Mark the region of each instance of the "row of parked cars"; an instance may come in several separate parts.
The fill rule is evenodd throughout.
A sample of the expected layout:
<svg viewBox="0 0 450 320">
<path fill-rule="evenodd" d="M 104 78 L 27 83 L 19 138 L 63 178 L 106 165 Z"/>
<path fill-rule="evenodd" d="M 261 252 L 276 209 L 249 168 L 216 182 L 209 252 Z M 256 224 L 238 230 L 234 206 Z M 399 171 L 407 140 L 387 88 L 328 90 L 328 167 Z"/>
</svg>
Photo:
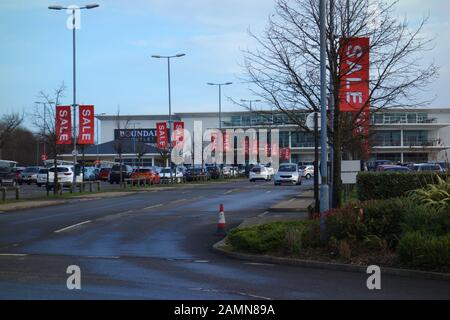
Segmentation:
<svg viewBox="0 0 450 320">
<path fill-rule="evenodd" d="M 407 172 L 444 172 L 448 170 L 447 165 L 438 163 L 401 163 L 393 164 L 389 162 L 387 163 L 382 163 L 377 165 L 375 169 L 377 171 L 386 171 Z"/>
<path fill-rule="evenodd" d="M 310 165 L 301 165 L 294 163 L 282 163 L 276 172 L 269 164 L 267 165 L 256 165 L 251 168 L 249 172 L 249 181 L 254 182 L 258 180 L 263 180 L 268 182 L 273 180 L 275 185 L 280 185 L 285 183 L 299 185 L 301 184 L 303 178 L 307 179 L 311 179 L 314 175 L 314 166 Z"/>
</svg>

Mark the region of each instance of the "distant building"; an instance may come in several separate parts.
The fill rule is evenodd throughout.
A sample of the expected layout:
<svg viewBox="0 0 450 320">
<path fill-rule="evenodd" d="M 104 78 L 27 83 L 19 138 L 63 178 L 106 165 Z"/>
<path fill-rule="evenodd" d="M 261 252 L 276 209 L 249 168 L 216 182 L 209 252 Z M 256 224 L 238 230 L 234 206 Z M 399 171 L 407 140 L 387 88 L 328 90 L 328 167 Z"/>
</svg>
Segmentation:
<svg viewBox="0 0 450 320">
<path fill-rule="evenodd" d="M 371 123 L 374 133 L 372 137 L 371 160 L 390 160 L 396 162 L 421 162 L 438 161 L 447 162 L 450 155 L 450 108 L 434 109 L 429 109 L 394 109 L 376 113 L 371 115 Z M 117 116 L 111 115 L 99 116 L 100 128 L 98 145 L 89 146 L 85 148 L 85 160 L 92 161 L 98 159 L 111 162 L 118 161 L 118 156 L 115 146 L 118 136 L 122 137 L 123 145 L 122 157 L 126 164 L 138 164 L 137 152 L 140 151 L 142 155 L 139 164 L 144 165 L 163 165 L 161 155 L 156 147 L 156 123 L 167 121 L 168 117 L 164 115 L 128 115 L 120 116 L 119 120 L 120 126 L 117 125 Z M 222 112 L 222 129 L 271 128 L 278 128 L 280 132 L 279 147 L 290 149 L 290 157 L 285 161 L 298 162 L 312 162 L 314 158 L 314 138 L 313 133 L 301 131 L 284 114 L 266 114 L 246 111 L 242 112 Z M 219 128 L 218 113 L 198 113 L 177 113 L 172 116 L 172 121 L 183 121 L 186 129 L 192 132 L 194 121 L 202 121 L 204 130 L 212 128 Z M 72 154 L 63 154 L 62 159 L 70 159 Z M 306 118 L 306 113 L 298 115 Z"/>
</svg>

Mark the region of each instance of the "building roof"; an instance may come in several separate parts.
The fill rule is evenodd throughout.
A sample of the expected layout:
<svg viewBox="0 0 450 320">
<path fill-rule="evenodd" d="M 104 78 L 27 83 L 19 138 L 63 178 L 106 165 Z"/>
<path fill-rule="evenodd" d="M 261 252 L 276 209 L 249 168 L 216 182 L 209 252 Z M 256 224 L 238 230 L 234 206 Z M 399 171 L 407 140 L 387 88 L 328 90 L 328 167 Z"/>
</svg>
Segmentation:
<svg viewBox="0 0 450 320">
<path fill-rule="evenodd" d="M 160 153 L 154 144 L 146 143 L 142 143 L 136 140 L 136 144 L 131 140 L 127 140 L 123 139 L 125 140 L 121 140 L 122 144 L 122 154 L 136 154 L 142 144 L 145 148 L 145 154 L 148 155 L 148 154 L 159 155 Z M 87 156 L 100 154 L 101 155 L 113 155 L 117 154 L 116 147 L 116 141 L 110 141 L 105 143 L 99 144 L 97 150 L 97 145 L 92 145 L 84 148 L 84 154 Z M 78 150 L 81 155 L 82 150 L 79 146 Z"/>
</svg>

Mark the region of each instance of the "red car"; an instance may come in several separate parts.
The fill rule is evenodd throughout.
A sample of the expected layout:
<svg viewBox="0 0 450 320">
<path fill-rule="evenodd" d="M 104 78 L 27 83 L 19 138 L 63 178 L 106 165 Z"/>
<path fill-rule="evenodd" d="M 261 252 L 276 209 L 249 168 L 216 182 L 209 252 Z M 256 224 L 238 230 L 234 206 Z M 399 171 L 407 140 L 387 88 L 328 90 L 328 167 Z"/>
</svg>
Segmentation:
<svg viewBox="0 0 450 320">
<path fill-rule="evenodd" d="M 99 173 L 99 180 L 102 181 L 108 181 L 109 177 L 109 174 L 111 170 L 111 168 L 101 168 L 100 172 Z"/>
<path fill-rule="evenodd" d="M 135 169 L 131 175 L 131 179 L 133 179 L 133 184 L 141 183 L 142 185 L 145 181 L 146 184 L 159 184 L 160 182 L 160 178 L 159 174 L 149 168 L 141 168 L 139 169 Z"/>
</svg>

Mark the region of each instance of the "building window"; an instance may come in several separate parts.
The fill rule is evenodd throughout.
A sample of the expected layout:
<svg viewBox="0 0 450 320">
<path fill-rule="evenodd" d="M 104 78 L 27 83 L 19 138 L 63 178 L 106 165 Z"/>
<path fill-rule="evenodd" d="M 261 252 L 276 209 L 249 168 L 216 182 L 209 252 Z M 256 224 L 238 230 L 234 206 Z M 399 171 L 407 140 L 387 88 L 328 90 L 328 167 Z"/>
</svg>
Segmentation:
<svg viewBox="0 0 450 320">
<path fill-rule="evenodd" d="M 412 130 L 410 131 L 404 131 L 403 133 L 404 145 L 407 146 L 426 146 L 428 143 L 428 131 L 422 130 Z"/>
<path fill-rule="evenodd" d="M 400 146 L 401 144 L 401 134 L 400 130 L 388 130 L 384 131 L 378 131 L 374 134 L 373 141 L 373 145 L 376 146 Z"/>
<path fill-rule="evenodd" d="M 279 141 L 280 139 L 279 146 L 281 148 L 289 148 L 289 138 L 290 132 L 286 131 L 283 131 L 279 132 Z"/>
<path fill-rule="evenodd" d="M 403 161 L 406 163 L 409 162 L 420 163 L 424 163 L 428 162 L 428 154 L 426 153 L 404 153 L 403 157 Z"/>
<path fill-rule="evenodd" d="M 291 139 L 291 147 L 294 148 L 302 148 L 313 147 L 315 146 L 314 139 L 314 133 L 310 132 L 292 132 Z"/>
</svg>

